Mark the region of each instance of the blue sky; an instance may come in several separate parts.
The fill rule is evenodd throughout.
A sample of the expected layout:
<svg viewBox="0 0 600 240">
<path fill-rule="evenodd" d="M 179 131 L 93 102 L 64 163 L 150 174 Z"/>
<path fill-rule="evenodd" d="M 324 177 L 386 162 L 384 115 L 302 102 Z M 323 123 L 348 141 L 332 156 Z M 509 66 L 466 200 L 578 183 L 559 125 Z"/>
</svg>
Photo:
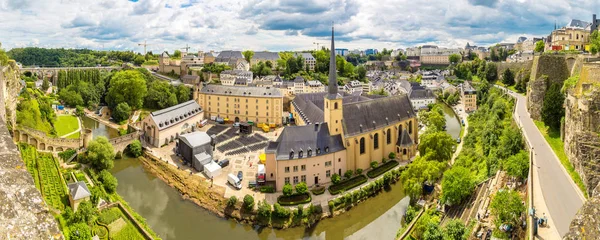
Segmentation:
<svg viewBox="0 0 600 240">
<path fill-rule="evenodd" d="M 547 36 L 557 23 L 561 27 L 573 18 L 591 22 L 593 12 L 600 12 L 600 1 L 592 0 L 370 0 L 157 0 L 0 0 L 0 41 L 5 49 L 28 46 L 131 50 L 140 52 L 144 49 L 137 45 L 146 39 L 152 52 L 171 51 L 190 45 L 192 51 L 224 50 L 228 49 L 243 50 L 247 49 L 276 51 L 315 49 L 316 43 L 327 44 L 332 22 L 336 25 L 336 47 L 353 49 L 382 48 L 394 49 L 433 43 L 445 47 L 463 47 L 467 42 L 477 45 L 488 45 L 500 42 L 514 42 L 520 36 Z"/>
</svg>

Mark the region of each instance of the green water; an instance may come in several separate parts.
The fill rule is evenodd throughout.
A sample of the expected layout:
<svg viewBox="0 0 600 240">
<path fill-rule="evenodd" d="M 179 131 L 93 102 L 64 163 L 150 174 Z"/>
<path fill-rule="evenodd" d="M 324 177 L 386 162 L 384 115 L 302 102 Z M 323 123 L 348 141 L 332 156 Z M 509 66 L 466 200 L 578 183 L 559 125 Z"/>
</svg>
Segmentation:
<svg viewBox="0 0 600 240">
<path fill-rule="evenodd" d="M 86 116 L 81 117 L 83 124 L 84 128 L 92 129 L 93 134 L 93 138 L 97 138 L 99 136 L 104 136 L 108 138 L 109 139 L 120 136 L 117 130 L 109 127 L 102 123 L 98 122 L 97 121 Z"/>
<path fill-rule="evenodd" d="M 443 103 L 439 103 L 443 108 L 444 116 L 446 120 L 446 132 L 450 134 L 453 138 L 453 139 L 457 139 L 460 135 L 461 125 L 461 123 L 457 120 L 456 115 L 451 108 L 447 105 Z"/>
</svg>

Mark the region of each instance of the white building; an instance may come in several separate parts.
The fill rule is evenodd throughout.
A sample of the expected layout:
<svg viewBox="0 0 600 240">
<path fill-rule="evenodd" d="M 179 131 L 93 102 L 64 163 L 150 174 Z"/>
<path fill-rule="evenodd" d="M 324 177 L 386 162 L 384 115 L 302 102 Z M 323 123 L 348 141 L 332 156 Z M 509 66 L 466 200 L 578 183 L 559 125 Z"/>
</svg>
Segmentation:
<svg viewBox="0 0 600 240">
<path fill-rule="evenodd" d="M 236 79 L 240 78 L 245 80 L 247 84 L 248 83 L 252 83 L 253 78 L 253 74 L 251 71 L 239 70 L 225 70 L 220 73 L 220 80 L 222 85 L 226 85 L 231 86 L 235 85 L 236 81 Z"/>
</svg>

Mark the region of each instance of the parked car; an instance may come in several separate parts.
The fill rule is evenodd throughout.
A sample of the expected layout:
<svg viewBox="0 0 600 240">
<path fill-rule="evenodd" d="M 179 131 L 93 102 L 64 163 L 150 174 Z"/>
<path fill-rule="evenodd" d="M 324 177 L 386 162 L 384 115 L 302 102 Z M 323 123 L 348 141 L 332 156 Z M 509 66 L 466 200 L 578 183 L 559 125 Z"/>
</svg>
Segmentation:
<svg viewBox="0 0 600 240">
<path fill-rule="evenodd" d="M 461 142 L 461 138 L 459 136 L 456 141 L 458 142 L 456 143 L 460 143 Z"/>
<path fill-rule="evenodd" d="M 234 175 L 230 173 L 229 175 L 228 173 L 228 183 L 230 184 L 237 189 L 241 189 L 241 180 L 240 180 Z"/>
<path fill-rule="evenodd" d="M 237 176 L 240 181 L 244 180 L 243 179 L 243 172 L 242 171 L 238 171 Z"/>
<path fill-rule="evenodd" d="M 239 122 L 235 122 L 233 125 L 233 127 L 239 127 L 240 125 L 240 123 Z"/>
<path fill-rule="evenodd" d="M 225 159 L 223 160 L 219 162 L 218 161 L 219 166 L 221 166 L 223 168 L 229 165 L 229 159 Z"/>
</svg>

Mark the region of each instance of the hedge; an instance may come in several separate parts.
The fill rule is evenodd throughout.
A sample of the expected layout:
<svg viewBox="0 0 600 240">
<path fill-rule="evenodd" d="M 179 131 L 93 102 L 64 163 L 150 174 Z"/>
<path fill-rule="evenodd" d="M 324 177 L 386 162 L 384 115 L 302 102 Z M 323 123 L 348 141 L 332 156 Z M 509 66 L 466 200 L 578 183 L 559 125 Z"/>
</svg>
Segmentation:
<svg viewBox="0 0 600 240">
<path fill-rule="evenodd" d="M 398 162 L 394 160 L 391 160 L 367 172 L 367 176 L 370 178 L 374 178 L 381 175 L 386 172 L 400 164 Z"/>
<path fill-rule="evenodd" d="M 297 193 L 287 196 L 282 195 L 277 198 L 277 201 L 280 205 L 285 206 L 289 206 L 301 204 L 310 203 L 312 199 L 309 193 L 304 193 L 300 194 Z"/>
<path fill-rule="evenodd" d="M 312 195 L 313 194 L 316 195 L 320 195 L 324 193 L 326 188 L 324 187 L 318 187 L 311 190 Z"/>
<path fill-rule="evenodd" d="M 272 186 L 261 186 L 263 187 L 259 187 L 261 188 L 259 189 L 261 193 L 273 193 L 275 192 L 275 188 Z"/>
<path fill-rule="evenodd" d="M 338 184 L 332 185 L 329 188 L 329 192 L 333 195 L 335 195 L 341 192 L 355 187 L 367 182 L 367 178 L 363 175 L 359 175 L 352 178 L 339 182 Z"/>
</svg>

